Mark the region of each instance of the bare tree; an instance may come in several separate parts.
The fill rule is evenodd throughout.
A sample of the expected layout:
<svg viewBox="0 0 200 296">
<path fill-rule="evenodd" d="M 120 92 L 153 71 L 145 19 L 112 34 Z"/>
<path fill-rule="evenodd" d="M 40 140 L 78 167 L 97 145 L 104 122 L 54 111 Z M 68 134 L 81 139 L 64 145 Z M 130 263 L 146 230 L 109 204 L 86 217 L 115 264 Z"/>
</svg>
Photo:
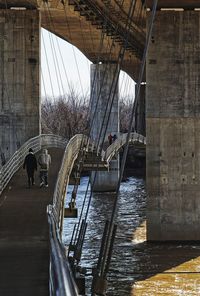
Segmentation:
<svg viewBox="0 0 200 296">
<path fill-rule="evenodd" d="M 128 131 L 130 121 L 131 117 L 131 113 L 133 105 L 133 99 L 129 96 L 128 96 L 120 99 L 119 106 L 119 112 L 120 112 L 119 116 L 120 120 L 120 132 L 124 133 Z"/>
<path fill-rule="evenodd" d="M 82 96 L 78 94 L 73 90 L 70 93 L 70 94 L 60 97 L 53 101 L 49 98 L 45 98 L 42 104 L 42 133 L 52 133 L 60 135 L 64 137 L 69 138 L 78 133 L 87 133 L 87 119 L 88 103 L 88 99 L 86 95 Z"/>
<path fill-rule="evenodd" d="M 83 96 L 79 94 L 72 88 L 70 93 L 58 98 L 54 101 L 48 97 L 43 100 L 42 107 L 42 133 L 51 133 L 55 134 L 60 135 L 66 138 L 70 138 L 76 134 L 81 133 L 88 134 L 88 122 L 89 99 L 87 94 Z M 120 100 L 120 132 L 127 132 L 130 119 L 130 116 L 133 103 L 131 97 L 125 97 Z"/>
</svg>

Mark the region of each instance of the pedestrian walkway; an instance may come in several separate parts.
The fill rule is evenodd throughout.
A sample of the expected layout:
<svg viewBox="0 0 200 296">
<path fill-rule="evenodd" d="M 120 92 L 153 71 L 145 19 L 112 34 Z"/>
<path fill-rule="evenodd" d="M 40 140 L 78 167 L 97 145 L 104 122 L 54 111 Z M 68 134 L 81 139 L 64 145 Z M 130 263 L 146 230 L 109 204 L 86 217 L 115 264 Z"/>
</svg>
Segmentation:
<svg viewBox="0 0 200 296">
<path fill-rule="evenodd" d="M 49 237 L 46 210 L 48 204 L 52 204 L 53 193 L 64 150 L 58 149 L 48 149 L 52 157 L 52 163 L 49 172 L 49 188 L 39 188 L 39 172 L 36 172 L 35 185 L 28 190 L 26 171 L 21 168 L 14 176 L 11 180 L 6 189 L 0 197 L 0 261 L 1 265 L 0 270 L 0 295 L 5 296 L 45 296 L 49 295 L 49 244 Z"/>
</svg>

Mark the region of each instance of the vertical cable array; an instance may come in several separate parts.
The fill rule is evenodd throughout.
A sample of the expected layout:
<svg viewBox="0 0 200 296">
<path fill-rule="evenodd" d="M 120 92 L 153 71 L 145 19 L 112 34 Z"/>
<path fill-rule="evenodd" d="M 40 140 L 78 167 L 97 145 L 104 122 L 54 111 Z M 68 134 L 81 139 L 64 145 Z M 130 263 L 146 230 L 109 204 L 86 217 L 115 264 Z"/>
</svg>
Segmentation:
<svg viewBox="0 0 200 296">
<path fill-rule="evenodd" d="M 147 41 L 143 55 L 140 73 L 138 81 L 138 86 L 134 106 L 132 111 L 131 122 L 129 126 L 129 129 L 125 151 L 122 162 L 122 167 L 120 172 L 120 176 L 117 189 L 117 193 L 114 204 L 111 218 L 110 223 L 106 224 L 106 228 L 104 232 L 104 240 L 106 248 L 101 247 L 100 253 L 102 256 L 98 263 L 98 277 L 105 278 L 109 267 L 112 248 L 114 240 L 113 236 L 116 231 L 116 226 L 114 226 L 116 209 L 117 205 L 117 197 L 122 177 L 128 148 L 128 144 L 133 125 L 135 110 L 139 97 L 140 87 L 143 75 L 145 62 L 146 54 L 148 47 L 151 31 L 149 31 Z M 125 33 L 126 31 L 124 42 L 121 46 L 118 55 L 116 63 L 116 67 L 114 77 L 111 86 L 109 94 L 102 123 L 100 128 L 100 132 L 97 141 L 97 151 L 102 152 L 103 147 L 103 143 L 105 139 L 109 120 L 119 77 L 120 69 L 122 65 L 128 42 L 129 35 L 135 9 L 136 2 L 136 1 L 131 1 L 130 5 L 127 19 L 125 27 Z M 87 224 L 87 218 L 90 206 L 91 199 L 92 195 L 92 191 L 95 180 L 94 178 L 90 194 L 86 208 L 85 216 L 81 224 L 81 220 L 80 218 L 78 225 L 74 230 L 71 242 L 73 246 L 74 241 L 77 245 L 77 248 L 74 253 L 74 258 L 78 262 L 80 261 L 81 251 L 85 235 Z M 92 123 L 89 132 L 89 138 L 91 137 L 91 133 L 94 120 L 98 105 L 99 99 L 98 97 L 94 110 L 95 110 L 94 115 L 92 119 Z M 84 206 L 86 203 L 86 199 L 88 191 L 88 184 L 81 213 L 81 217 L 82 219 Z M 142 8 L 138 13 L 137 20 L 139 23 L 142 16 Z M 104 35 L 101 35 L 100 47 L 103 46 Z M 153 18 L 155 14 L 156 7 L 154 8 L 152 14 L 153 14 L 152 21 L 153 25 Z M 66 13 L 66 21 L 69 32 L 70 30 Z M 52 44 L 52 51 L 55 55 L 55 49 Z M 57 80 L 62 79 L 58 73 Z M 66 9 L 64 0 L 62 2 L 64 6 L 64 10 Z M 49 21 L 52 25 L 52 20 L 50 15 Z M 76 185 L 75 190 L 77 191 L 78 187 Z M 119 5 L 123 5 L 123 0 Z M 76 64 L 78 69 L 77 61 L 75 58 Z M 110 48 L 110 54 L 111 52 L 112 44 Z M 59 63 L 56 60 L 55 58 L 55 63 Z M 157 1 L 156 1 L 155 7 L 157 6 Z M 99 98 L 101 94 L 99 91 Z M 46 5 L 48 1 L 45 1 Z M 75 0 L 75 2 L 80 2 Z M 93 84 L 92 90 L 94 86 Z M 79 77 L 80 79 L 80 72 Z M 95 84 L 95 77 L 94 82 Z"/>
</svg>

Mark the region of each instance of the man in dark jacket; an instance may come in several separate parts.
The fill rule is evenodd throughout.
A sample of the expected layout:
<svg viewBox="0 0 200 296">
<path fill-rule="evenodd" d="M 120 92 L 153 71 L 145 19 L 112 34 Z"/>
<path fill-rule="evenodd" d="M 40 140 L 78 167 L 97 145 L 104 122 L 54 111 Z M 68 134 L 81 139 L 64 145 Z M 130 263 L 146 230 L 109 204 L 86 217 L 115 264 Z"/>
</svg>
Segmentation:
<svg viewBox="0 0 200 296">
<path fill-rule="evenodd" d="M 28 185 L 29 189 L 32 183 L 32 185 L 36 184 L 34 182 L 34 173 L 35 169 L 37 172 L 37 161 L 35 155 L 34 156 L 33 151 L 30 147 L 29 152 L 25 158 L 23 166 L 24 170 L 26 168 L 28 179 Z"/>
</svg>

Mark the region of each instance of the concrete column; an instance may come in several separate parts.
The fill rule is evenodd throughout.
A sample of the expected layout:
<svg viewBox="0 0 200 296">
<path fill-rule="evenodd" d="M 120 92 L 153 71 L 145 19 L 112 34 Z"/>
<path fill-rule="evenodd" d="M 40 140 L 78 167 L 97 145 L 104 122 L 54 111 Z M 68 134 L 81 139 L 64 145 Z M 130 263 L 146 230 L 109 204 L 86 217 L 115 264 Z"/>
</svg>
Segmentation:
<svg viewBox="0 0 200 296">
<path fill-rule="evenodd" d="M 5 157 L 6 160 L 26 141 L 30 138 L 39 134 L 40 130 L 40 77 L 39 73 L 40 65 L 40 19 L 38 10 L 14 10 L 10 9 L 6 10 L 2 9 L 0 11 L 0 147 L 1 161 Z"/>
<path fill-rule="evenodd" d="M 138 102 L 138 106 L 137 106 L 135 122 L 136 132 L 140 134 L 145 136 L 146 134 L 146 122 L 145 115 L 146 117 L 145 110 L 145 96 L 146 84 L 141 84 L 140 89 L 140 97 Z M 137 85 L 136 83 L 135 90 L 137 90 Z"/>
<path fill-rule="evenodd" d="M 150 48 L 147 59 L 147 81 L 146 100 L 147 106 L 146 111 L 147 119 L 147 188 L 148 192 L 147 213 L 147 236 L 148 240 L 200 240 L 200 123 L 200 58 L 199 54 L 200 50 L 200 11 L 158 11 L 156 17 Z"/>
<path fill-rule="evenodd" d="M 118 81 L 116 80 L 117 74 L 119 70 L 117 64 L 107 64 L 95 64 L 91 65 L 91 118 L 90 120 L 92 128 L 91 131 L 91 136 L 95 142 L 100 141 L 100 146 L 102 145 L 105 150 L 108 146 L 108 136 L 111 132 L 112 135 L 116 134 L 118 137 L 119 131 L 119 104 Z M 119 176 L 119 158 L 117 155 L 116 158 L 111 161 L 110 166 L 109 172 L 97 172 L 94 187 L 94 191 L 115 191 L 117 184 Z M 93 180 L 94 173 L 92 173 L 92 178 Z"/>
</svg>

